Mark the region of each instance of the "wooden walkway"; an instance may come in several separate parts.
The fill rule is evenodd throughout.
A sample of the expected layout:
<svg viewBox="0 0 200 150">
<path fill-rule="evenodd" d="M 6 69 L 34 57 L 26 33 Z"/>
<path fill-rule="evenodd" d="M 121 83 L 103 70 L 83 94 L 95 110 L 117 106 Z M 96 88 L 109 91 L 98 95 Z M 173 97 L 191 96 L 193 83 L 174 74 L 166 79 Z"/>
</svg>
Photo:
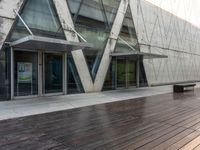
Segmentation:
<svg viewBox="0 0 200 150">
<path fill-rule="evenodd" d="M 99 150 L 131 150 L 135 149 L 144 150 L 164 150 L 162 149 L 173 150 L 179 149 L 186 150 L 200 150 L 200 91 L 199 89 L 194 92 L 189 92 L 182 94 L 167 94 L 143 98 L 112 103 L 98 105 L 76 109 L 45 114 L 21 118 L 9 120 L 0 121 L 0 150 L 43 150 L 47 149 L 54 150 L 88 150 L 92 149 Z"/>
</svg>

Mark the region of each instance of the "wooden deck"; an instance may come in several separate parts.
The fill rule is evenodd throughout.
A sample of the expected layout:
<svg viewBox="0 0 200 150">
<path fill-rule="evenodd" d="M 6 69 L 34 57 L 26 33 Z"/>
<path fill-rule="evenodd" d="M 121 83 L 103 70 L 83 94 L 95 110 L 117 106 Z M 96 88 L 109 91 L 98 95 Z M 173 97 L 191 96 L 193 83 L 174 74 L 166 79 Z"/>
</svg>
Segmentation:
<svg viewBox="0 0 200 150">
<path fill-rule="evenodd" d="M 0 150 L 43 150 L 47 149 L 56 150 L 88 150 L 92 149 L 99 150 L 131 150 L 135 149 L 144 150 L 161 150 L 165 149 L 172 150 L 180 149 L 191 150 L 193 149 L 198 150 L 200 149 L 200 91 L 199 89 L 194 92 L 190 92 L 178 94 L 167 94 L 143 98 L 112 103 L 104 104 L 77 109 L 57 112 L 21 118 L 2 121 L 0 123 Z"/>
</svg>

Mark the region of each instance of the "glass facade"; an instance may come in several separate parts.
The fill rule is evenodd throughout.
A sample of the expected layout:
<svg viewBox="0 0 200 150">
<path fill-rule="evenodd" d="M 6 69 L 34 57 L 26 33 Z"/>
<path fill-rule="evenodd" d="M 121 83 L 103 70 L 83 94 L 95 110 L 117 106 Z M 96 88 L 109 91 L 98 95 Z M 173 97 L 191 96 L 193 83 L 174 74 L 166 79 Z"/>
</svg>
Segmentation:
<svg viewBox="0 0 200 150">
<path fill-rule="evenodd" d="M 26 23 L 33 33 L 35 35 L 53 38 L 60 39 L 65 39 L 65 36 L 54 6 L 53 0 L 27 0 L 24 4 L 22 9 L 20 15 Z M 34 48 L 30 49 L 36 51 L 35 53 L 30 53 L 23 51 L 16 51 L 14 56 L 15 66 L 15 79 L 14 96 L 19 96 L 38 95 L 38 83 L 36 83 L 38 79 L 36 65 L 37 64 L 36 57 L 36 53 L 38 56 L 38 52 Z M 42 65 L 44 69 L 43 73 L 43 77 L 42 77 L 44 81 L 43 86 L 43 94 L 63 92 L 63 63 L 62 56 L 56 56 L 50 53 L 44 53 L 44 61 Z M 84 92 L 73 60 L 69 53 L 69 57 L 67 61 L 68 75 L 68 93 L 77 93 Z M 29 62 L 33 63 L 35 61 L 33 65 L 33 87 L 27 84 L 17 83 L 17 63 L 19 62 L 23 63 L 24 62 Z M 17 18 L 12 30 L 10 34 L 7 39 L 7 42 L 11 42 L 30 35 L 24 25 L 19 18 Z M 32 56 L 28 54 L 34 54 Z M 45 48 L 43 51 L 46 52 Z"/>
<path fill-rule="evenodd" d="M 126 59 L 126 63 L 127 67 L 126 65 L 127 69 L 127 74 L 126 72 L 127 76 L 127 87 L 134 86 L 136 86 L 136 61 L 131 59 Z"/>
<path fill-rule="evenodd" d="M 59 93 L 63 92 L 63 56 L 60 54 L 46 53 L 44 57 L 45 61 L 45 93 Z"/>
<path fill-rule="evenodd" d="M 35 35 L 49 37 L 62 39 L 66 39 L 65 38 L 62 28 L 55 10 L 54 5 L 52 0 L 27 0 L 25 3 L 23 8 L 20 14 L 23 19 L 26 23 L 33 33 Z M 8 40 L 11 41 L 13 41 L 29 35 L 30 35 L 21 20 L 17 19 L 11 35 L 10 36 Z"/>
<path fill-rule="evenodd" d="M 142 60 L 140 63 L 140 74 L 139 72 L 140 76 L 139 78 L 140 82 L 139 80 L 140 84 L 140 87 L 144 87 L 148 86 L 148 84 L 145 71 L 144 66 Z"/>
<path fill-rule="evenodd" d="M 133 58 L 123 57 L 114 57 L 116 58 L 112 58 L 112 62 L 107 73 L 106 79 L 105 80 L 103 89 L 106 90 L 113 90 L 119 88 L 125 88 L 132 87 L 136 86 L 136 72 L 137 68 L 136 67 L 137 57 Z M 116 44 L 115 51 L 115 53 L 124 53 L 138 51 L 140 50 L 134 25 L 131 12 L 129 5 L 128 8 L 124 18 L 120 34 Z M 140 63 L 140 86 L 146 86 L 147 82 L 142 61 Z M 125 44 L 126 41 L 129 45 Z"/>
<path fill-rule="evenodd" d="M 90 69 L 93 79 L 96 75 L 97 70 L 99 66 L 104 49 L 110 33 L 111 29 L 119 4 L 119 0 L 68 0 L 68 2 L 72 15 L 76 30 L 90 43 L 91 43 L 95 46 L 94 49 L 84 49 L 85 56 L 87 60 L 89 69 Z"/>
<path fill-rule="evenodd" d="M 68 63 L 67 70 L 67 90 L 68 94 L 82 93 L 84 92 L 81 81 L 78 74 L 75 64 L 73 60 L 72 55 L 68 55 L 67 60 L 67 65 Z"/>
<path fill-rule="evenodd" d="M 126 87 L 126 59 L 122 58 L 118 59 L 117 60 L 116 75 L 116 88 L 121 88 Z"/>
<path fill-rule="evenodd" d="M 15 51 L 14 54 L 14 96 L 26 96 L 37 95 L 38 93 L 38 56 L 37 52 L 31 52 L 19 51 Z"/>
<path fill-rule="evenodd" d="M 136 33 L 135 28 L 133 21 L 132 16 L 130 9 L 129 5 L 126 13 L 125 16 L 119 37 L 116 46 L 115 52 L 130 52 L 134 50 L 132 49 L 121 40 L 120 39 L 120 38 L 127 42 L 127 43 L 137 51 L 139 51 L 139 46 Z"/>
<path fill-rule="evenodd" d="M 114 58 L 113 58 L 107 74 L 104 84 L 103 90 L 112 90 L 116 89 L 121 88 L 135 87 L 136 85 L 136 60 L 128 59 L 126 57 L 122 57 L 118 58 L 116 57 Z"/>
<path fill-rule="evenodd" d="M 6 100 L 10 99 L 10 52 L 8 48 L 5 48 L 0 51 L 0 101 Z"/>
<path fill-rule="evenodd" d="M 29 50 L 15 49 L 14 47 L 14 93 L 14 97 L 21 96 L 41 95 L 45 94 L 62 93 L 64 84 L 63 82 L 64 76 L 63 64 L 64 54 L 51 53 L 47 52 L 48 50 L 43 49 L 41 53 L 33 47 L 33 48 Z M 72 18 L 74 22 L 76 30 L 90 43 L 94 45 L 94 49 L 83 49 L 92 78 L 95 79 L 96 75 L 106 44 L 108 40 L 113 23 L 119 6 L 120 0 L 66 0 L 71 11 Z M 21 16 L 33 33 L 35 35 L 60 39 L 66 39 L 54 6 L 53 0 L 26 0 L 20 12 Z M 113 89 L 136 86 L 136 63 L 137 59 L 128 59 L 124 57 L 120 58 L 113 58 L 108 71 L 104 85 L 104 89 Z M 133 50 L 123 42 L 123 40 L 130 44 L 136 51 L 139 51 L 139 47 L 130 8 L 128 7 L 117 43 L 115 48 L 115 52 L 129 52 Z M 11 73 L 10 47 L 3 49 L 0 53 L 0 100 L 10 99 L 11 95 L 11 83 L 10 85 Z M 82 93 L 84 91 L 75 63 L 70 52 L 67 55 L 67 94 Z M 26 36 L 30 35 L 22 22 L 17 18 L 11 31 L 7 39 L 7 42 L 15 41 Z M 140 82 L 142 85 L 146 85 L 146 78 L 143 63 L 140 61 Z M 42 79 L 42 84 L 37 82 Z M 42 92 L 37 90 L 42 88 Z M 39 61 L 42 64 L 38 64 Z"/>
</svg>

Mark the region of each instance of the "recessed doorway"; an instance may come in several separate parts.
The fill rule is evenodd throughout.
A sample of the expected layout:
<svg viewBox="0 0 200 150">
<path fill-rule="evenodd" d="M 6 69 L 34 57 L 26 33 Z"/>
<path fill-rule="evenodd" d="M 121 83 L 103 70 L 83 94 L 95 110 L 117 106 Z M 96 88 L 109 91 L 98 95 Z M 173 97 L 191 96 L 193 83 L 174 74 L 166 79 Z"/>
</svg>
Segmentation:
<svg viewBox="0 0 200 150">
<path fill-rule="evenodd" d="M 117 89 L 121 88 L 136 87 L 136 62 L 135 60 L 131 60 L 123 58 L 117 58 L 116 61 L 116 87 Z"/>
<path fill-rule="evenodd" d="M 63 58 L 62 54 L 46 53 L 43 54 L 44 62 L 43 66 L 44 68 L 43 83 L 44 87 L 43 85 L 44 90 L 43 88 L 44 95 L 45 94 L 62 93 L 63 91 Z"/>
<path fill-rule="evenodd" d="M 37 95 L 38 93 L 38 57 L 37 52 L 18 51 L 14 51 L 14 95 L 15 97 L 24 96 L 30 96 Z"/>
<path fill-rule="evenodd" d="M 50 95 L 58 95 L 65 94 L 66 89 L 65 86 L 67 86 L 66 81 L 66 72 L 65 74 L 66 68 L 65 70 L 66 65 L 64 59 L 65 54 L 63 53 L 54 53 L 38 51 L 30 51 L 18 50 L 14 50 L 13 53 L 13 84 L 12 88 L 13 94 L 12 98 L 18 99 L 24 97 L 24 98 L 28 97 Z"/>
</svg>

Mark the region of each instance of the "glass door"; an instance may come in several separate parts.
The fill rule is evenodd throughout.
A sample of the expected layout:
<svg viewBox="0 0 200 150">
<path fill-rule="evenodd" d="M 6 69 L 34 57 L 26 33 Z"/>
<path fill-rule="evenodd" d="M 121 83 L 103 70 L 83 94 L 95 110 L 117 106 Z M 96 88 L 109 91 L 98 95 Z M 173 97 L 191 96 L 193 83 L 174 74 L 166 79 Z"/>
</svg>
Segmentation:
<svg viewBox="0 0 200 150">
<path fill-rule="evenodd" d="M 116 80 L 117 78 L 116 84 L 117 88 L 121 88 L 126 87 L 126 60 L 124 59 L 117 59 L 117 70 L 116 68 L 117 72 L 117 77 Z"/>
<path fill-rule="evenodd" d="M 116 65 L 116 88 L 126 88 L 136 86 L 136 61 L 134 60 L 130 60 L 123 58 L 119 59 L 118 57 Z"/>
<path fill-rule="evenodd" d="M 24 96 L 28 96 L 37 95 L 38 93 L 38 56 L 37 52 L 18 51 L 14 51 L 14 95 L 15 97 Z"/>
<path fill-rule="evenodd" d="M 44 53 L 44 86 L 44 94 L 58 93 L 62 93 L 63 91 L 63 56 L 62 54 Z"/>
<path fill-rule="evenodd" d="M 128 87 L 132 86 L 136 86 L 136 61 L 132 60 L 127 60 L 127 79 L 128 77 L 127 82 L 128 82 L 127 85 Z"/>
</svg>

